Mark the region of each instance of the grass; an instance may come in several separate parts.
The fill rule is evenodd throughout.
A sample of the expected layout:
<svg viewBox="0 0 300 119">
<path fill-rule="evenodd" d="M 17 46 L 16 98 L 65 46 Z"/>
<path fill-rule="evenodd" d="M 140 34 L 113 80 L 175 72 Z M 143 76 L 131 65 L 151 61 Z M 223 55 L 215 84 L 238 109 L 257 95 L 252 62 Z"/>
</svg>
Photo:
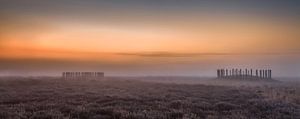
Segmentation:
<svg viewBox="0 0 300 119">
<path fill-rule="evenodd" d="M 135 79 L 127 79 L 117 78 L 101 80 L 70 80 L 39 78 L 41 79 L 20 78 L 14 79 L 2 78 L 0 81 L 0 119 L 94 119 L 158 119 L 196 119 L 200 118 L 216 119 L 220 118 L 225 119 L 250 119 L 254 118 L 277 119 L 289 118 L 294 119 L 300 118 L 300 101 L 299 86 L 285 83 L 277 84 L 253 85 L 249 86 L 241 85 L 217 85 L 201 83 L 190 84 L 152 82 Z"/>
</svg>

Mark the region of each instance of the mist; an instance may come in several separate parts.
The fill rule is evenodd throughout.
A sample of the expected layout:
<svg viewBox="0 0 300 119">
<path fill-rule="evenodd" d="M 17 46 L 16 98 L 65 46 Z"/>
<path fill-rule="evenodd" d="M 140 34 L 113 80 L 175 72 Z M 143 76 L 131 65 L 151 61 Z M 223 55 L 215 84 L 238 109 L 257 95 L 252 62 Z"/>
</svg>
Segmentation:
<svg viewBox="0 0 300 119">
<path fill-rule="evenodd" d="M 115 63 L 109 63 L 99 60 L 86 61 L 76 60 L 41 59 L 1 59 L 0 66 L 0 75 L 3 76 L 61 76 L 61 72 L 68 71 L 98 71 L 105 72 L 105 75 L 110 76 L 187 76 L 210 77 L 216 77 L 216 69 L 221 68 L 238 68 L 267 69 L 272 69 L 274 73 L 274 77 L 300 77 L 300 57 L 297 55 L 282 55 L 274 54 L 272 55 L 216 55 L 174 56 L 175 55 L 170 56 L 166 55 L 157 57 L 158 56 L 125 56 L 128 57 L 138 57 L 138 60 L 126 61 L 119 62 Z"/>
</svg>

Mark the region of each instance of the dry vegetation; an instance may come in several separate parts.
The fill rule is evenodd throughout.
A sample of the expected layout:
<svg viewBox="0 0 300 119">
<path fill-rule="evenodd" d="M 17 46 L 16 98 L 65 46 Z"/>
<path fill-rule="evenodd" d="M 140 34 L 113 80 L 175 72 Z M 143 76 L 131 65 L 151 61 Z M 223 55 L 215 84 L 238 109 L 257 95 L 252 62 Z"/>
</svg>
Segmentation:
<svg viewBox="0 0 300 119">
<path fill-rule="evenodd" d="M 261 85 L 242 85 L 220 82 L 213 80 L 210 82 L 199 82 L 184 84 L 177 83 L 147 82 L 143 80 L 119 78 L 110 78 L 103 80 L 76 80 L 70 81 L 58 79 L 36 78 L 38 79 L 28 78 L 27 79 L 21 78 L 2 78 L 0 81 L 0 119 L 70 119 L 120 119 L 172 119 L 176 118 L 183 119 L 204 118 L 213 119 L 218 118 L 227 119 L 250 119 L 254 118 L 277 119 L 300 119 L 300 98 L 299 85 L 294 83 L 258 83 Z"/>
</svg>

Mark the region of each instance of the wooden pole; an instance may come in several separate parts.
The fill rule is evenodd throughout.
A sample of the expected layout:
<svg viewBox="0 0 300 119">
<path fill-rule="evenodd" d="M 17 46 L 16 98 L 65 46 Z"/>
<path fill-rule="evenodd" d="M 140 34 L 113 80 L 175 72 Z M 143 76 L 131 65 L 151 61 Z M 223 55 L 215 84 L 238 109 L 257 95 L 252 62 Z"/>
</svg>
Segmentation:
<svg viewBox="0 0 300 119">
<path fill-rule="evenodd" d="M 259 70 L 259 78 L 262 78 L 262 72 L 263 71 Z"/>
<path fill-rule="evenodd" d="M 258 77 L 258 70 L 256 68 L 256 77 Z"/>
<path fill-rule="evenodd" d="M 262 73 L 262 78 L 265 78 L 265 73 L 263 68 Z"/>
<path fill-rule="evenodd" d="M 270 79 L 272 79 L 272 70 L 270 70 Z"/>
</svg>

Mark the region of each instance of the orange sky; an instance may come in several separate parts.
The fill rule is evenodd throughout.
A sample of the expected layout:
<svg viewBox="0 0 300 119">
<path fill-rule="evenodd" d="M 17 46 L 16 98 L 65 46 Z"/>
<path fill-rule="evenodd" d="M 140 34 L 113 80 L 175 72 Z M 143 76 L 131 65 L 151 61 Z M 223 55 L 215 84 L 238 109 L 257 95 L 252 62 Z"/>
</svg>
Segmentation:
<svg viewBox="0 0 300 119">
<path fill-rule="evenodd" d="M 88 52 L 113 53 L 127 52 L 131 53 L 140 52 L 163 52 L 186 53 L 246 53 L 250 52 L 259 53 L 266 53 L 281 52 L 279 53 L 299 52 L 299 35 L 297 31 L 299 31 L 299 23 L 283 22 L 274 22 L 270 19 L 253 18 L 249 19 L 244 19 L 239 16 L 227 17 L 207 16 L 199 20 L 179 19 L 175 19 L 171 22 L 165 21 L 145 21 L 145 23 L 129 23 L 121 25 L 108 24 L 104 24 L 100 22 L 94 22 L 76 21 L 70 22 L 64 19 L 62 20 L 51 21 L 47 19 L 38 19 L 30 18 L 23 20 L 14 20 L 4 25 L 5 27 L 1 29 L 1 57 L 45 57 L 66 58 L 74 56 L 65 54 L 69 52 L 76 53 Z M 80 55 L 83 59 L 87 55 Z M 39 24 L 34 24 L 36 22 Z"/>
<path fill-rule="evenodd" d="M 25 59 L 29 59 L 33 61 L 37 59 L 50 60 L 88 62 L 100 63 L 108 67 L 117 67 L 121 68 L 125 65 L 129 67 L 133 65 L 139 65 L 143 69 L 145 64 L 155 66 L 174 64 L 180 65 L 179 69 L 183 67 L 193 67 L 195 64 L 200 65 L 213 65 L 215 69 L 219 65 L 210 62 L 222 60 L 224 55 L 233 55 L 237 59 L 242 59 L 237 65 L 244 61 L 248 57 L 242 55 L 257 55 L 249 64 L 270 66 L 265 60 L 263 63 L 255 60 L 257 56 L 265 59 L 266 55 L 292 55 L 291 57 L 298 57 L 300 53 L 300 24 L 297 4 L 284 4 L 281 2 L 264 2 L 260 1 L 246 2 L 221 2 L 189 1 L 185 2 L 181 1 L 161 1 L 153 2 L 140 0 L 138 1 L 133 0 L 111 1 L 55 1 L 41 2 L 37 0 L 19 1 L 11 0 L 9 1 L 0 1 L 0 60 L 21 62 Z M 7 63 L 2 63 L 9 68 L 3 69 L 0 68 L 0 73 L 15 67 Z M 287 58 L 287 60 L 278 60 L 279 63 L 284 64 L 291 58 Z M 34 63 L 26 65 L 23 61 L 25 66 L 34 66 Z M 275 57 L 267 57 L 277 61 Z M 227 58 L 231 60 L 236 60 L 229 57 Z M 224 64 L 228 60 L 223 60 Z"/>
</svg>

